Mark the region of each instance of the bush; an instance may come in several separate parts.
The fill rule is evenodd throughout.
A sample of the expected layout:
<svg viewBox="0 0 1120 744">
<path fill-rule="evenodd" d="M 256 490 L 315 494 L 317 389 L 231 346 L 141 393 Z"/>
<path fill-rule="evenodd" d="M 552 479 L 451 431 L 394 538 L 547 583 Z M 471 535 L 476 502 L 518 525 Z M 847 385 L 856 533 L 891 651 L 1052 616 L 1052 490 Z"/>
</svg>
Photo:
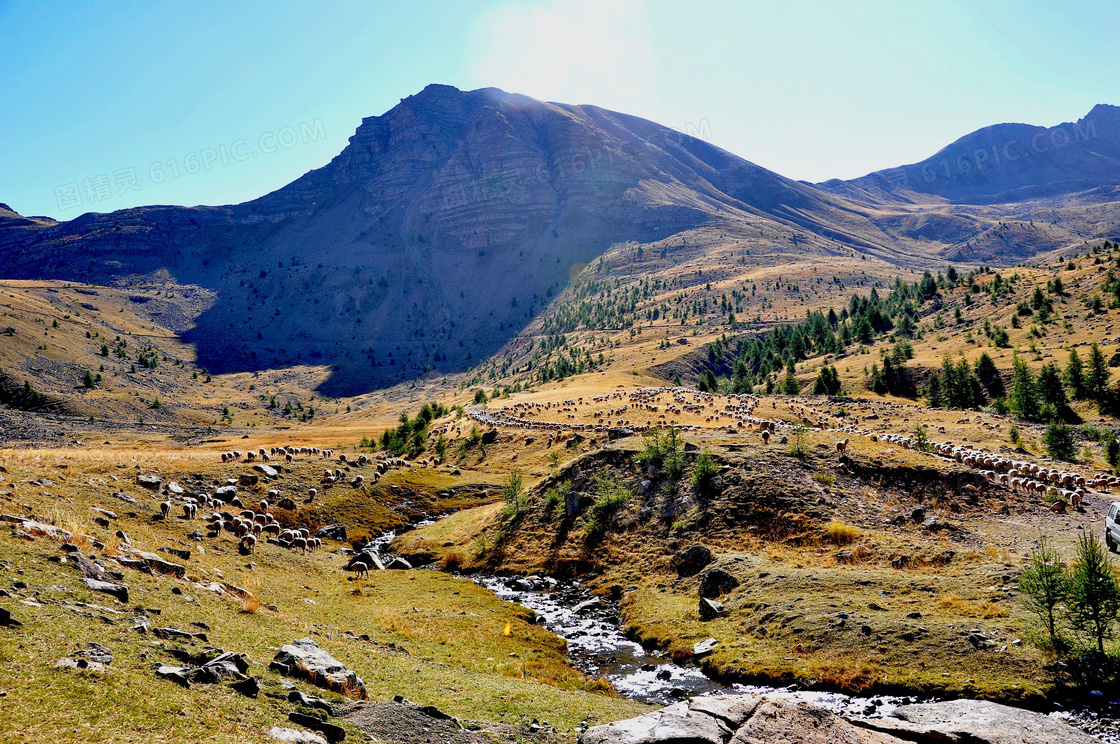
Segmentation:
<svg viewBox="0 0 1120 744">
<path fill-rule="evenodd" d="M 628 503 L 631 495 L 630 491 L 616 474 L 611 473 L 599 477 L 595 483 L 596 500 L 591 510 L 584 528 L 585 535 L 589 544 L 596 544 L 602 539 L 609 527 L 611 521 L 617 512 Z"/>
<path fill-rule="evenodd" d="M 546 515 L 555 513 L 562 520 L 567 518 L 567 498 L 572 489 L 570 481 L 565 480 L 547 489 L 544 495 L 544 500 L 543 509 Z"/>
<path fill-rule="evenodd" d="M 849 545 L 862 537 L 863 533 L 859 528 L 848 524 L 837 521 L 833 521 L 824 527 L 824 539 L 838 546 Z"/>
<path fill-rule="evenodd" d="M 521 472 L 515 469 L 510 472 L 502 489 L 503 497 L 506 505 L 503 513 L 507 517 L 515 517 L 524 511 L 526 504 L 524 498 L 524 480 Z"/>
<path fill-rule="evenodd" d="M 694 488 L 700 491 L 705 490 L 709 484 L 712 478 L 719 474 L 719 468 L 709 452 L 705 450 L 698 457 L 692 473 L 691 482 Z"/>
<path fill-rule="evenodd" d="M 676 428 L 671 428 L 667 434 L 663 435 L 656 430 L 646 437 L 643 446 L 643 450 L 637 460 L 644 465 L 653 465 L 661 470 L 664 475 L 671 481 L 678 479 L 683 469 L 683 442 Z"/>
<path fill-rule="evenodd" d="M 1063 422 L 1055 421 L 1049 424 L 1044 435 L 1044 444 L 1049 455 L 1055 459 L 1068 462 L 1075 462 L 1077 449 L 1073 429 Z"/>
</svg>

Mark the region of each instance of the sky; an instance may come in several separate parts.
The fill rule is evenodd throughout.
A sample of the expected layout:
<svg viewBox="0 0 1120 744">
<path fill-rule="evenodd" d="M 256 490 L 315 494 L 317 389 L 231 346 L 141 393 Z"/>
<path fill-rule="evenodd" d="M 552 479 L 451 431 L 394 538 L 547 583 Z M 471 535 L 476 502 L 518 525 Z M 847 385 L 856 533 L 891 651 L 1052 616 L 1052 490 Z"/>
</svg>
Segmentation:
<svg viewBox="0 0 1120 744">
<path fill-rule="evenodd" d="M 65 219 L 145 204 L 223 204 L 255 199 L 326 163 L 344 147 L 363 117 L 380 115 L 431 82 L 469 89 L 493 86 L 551 101 L 596 105 L 644 117 L 697 136 L 788 177 L 810 181 L 857 177 L 876 170 L 922 160 L 969 131 L 1003 121 L 1051 125 L 1078 119 L 1098 103 L 1120 103 L 1120 2 L 852 0 L 845 2 L 681 0 L 547 0 L 356 2 L 29 2 L 0 0 L 0 200 L 20 213 Z"/>
</svg>

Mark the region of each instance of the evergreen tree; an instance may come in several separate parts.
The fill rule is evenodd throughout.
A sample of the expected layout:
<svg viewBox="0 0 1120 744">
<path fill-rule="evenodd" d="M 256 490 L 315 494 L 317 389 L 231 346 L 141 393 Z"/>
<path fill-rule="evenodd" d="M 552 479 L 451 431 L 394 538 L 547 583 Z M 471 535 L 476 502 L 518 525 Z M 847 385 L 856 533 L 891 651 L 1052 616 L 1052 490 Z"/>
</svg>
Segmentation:
<svg viewBox="0 0 1120 744">
<path fill-rule="evenodd" d="M 782 387 L 782 393 L 786 395 L 798 395 L 801 391 L 801 385 L 792 370 L 788 370 L 784 379 Z"/>
<path fill-rule="evenodd" d="M 1076 561 L 1073 565 L 1068 603 L 1071 618 L 1075 628 L 1089 635 L 1096 643 L 1098 653 L 1104 654 L 1104 641 L 1113 635 L 1117 620 L 1120 616 L 1120 581 L 1107 553 L 1091 531 L 1085 530 L 1080 534 Z"/>
<path fill-rule="evenodd" d="M 984 351 L 974 365 L 975 374 L 979 381 L 984 387 L 989 397 L 994 400 L 1003 397 L 1005 393 L 1004 384 L 999 371 L 989 354 Z"/>
<path fill-rule="evenodd" d="M 1047 628 L 1052 646 L 1056 646 L 1058 642 L 1057 621 L 1059 608 L 1069 595 L 1070 576 L 1059 553 L 1045 537 L 1041 535 L 1039 548 L 1032 550 L 1029 564 L 1022 569 L 1018 583 L 1028 608 L 1039 616 Z"/>
<path fill-rule="evenodd" d="M 1085 376 L 1085 385 L 1087 397 L 1098 402 L 1103 402 L 1106 397 L 1110 374 L 1104 356 L 1097 343 L 1092 343 Z"/>
<path fill-rule="evenodd" d="M 1084 375 L 1084 365 L 1075 348 L 1070 350 L 1068 361 L 1064 374 L 1065 384 L 1068 386 L 1071 397 L 1076 400 L 1084 399 L 1087 395 L 1087 392 Z"/>
<path fill-rule="evenodd" d="M 1016 356 L 1013 362 L 1013 376 L 1010 405 L 1011 409 L 1018 417 L 1030 420 L 1038 420 L 1040 416 L 1040 408 L 1034 375 L 1024 361 Z"/>
<path fill-rule="evenodd" d="M 1061 421 L 1052 421 L 1047 427 L 1043 439 L 1048 454 L 1054 459 L 1069 462 L 1074 462 L 1077 450 L 1076 442 L 1072 428 Z"/>
<path fill-rule="evenodd" d="M 1043 403 L 1056 409 L 1060 409 L 1068 404 L 1065 389 L 1063 385 L 1060 372 L 1056 364 L 1052 362 L 1043 366 L 1040 371 L 1037 383 L 1038 392 Z"/>
</svg>

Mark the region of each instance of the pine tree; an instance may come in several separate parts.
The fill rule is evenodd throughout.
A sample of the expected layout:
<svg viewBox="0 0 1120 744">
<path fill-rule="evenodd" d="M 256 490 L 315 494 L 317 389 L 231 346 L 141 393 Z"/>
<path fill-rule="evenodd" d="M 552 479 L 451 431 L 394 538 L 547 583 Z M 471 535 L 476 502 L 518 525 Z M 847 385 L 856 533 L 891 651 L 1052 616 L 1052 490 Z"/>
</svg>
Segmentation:
<svg viewBox="0 0 1120 744">
<path fill-rule="evenodd" d="M 1080 357 L 1075 349 L 1071 349 L 1064 375 L 1065 383 L 1069 389 L 1071 397 L 1076 400 L 1084 399 L 1087 395 L 1087 391 L 1084 376 L 1084 365 Z"/>
<path fill-rule="evenodd" d="M 1077 559 L 1073 566 L 1068 604 L 1073 625 L 1094 639 L 1099 653 L 1104 654 L 1104 641 L 1113 635 L 1116 623 L 1120 615 L 1120 581 L 1107 553 L 1091 531 L 1083 530 L 1079 538 Z"/>
<path fill-rule="evenodd" d="M 1068 401 L 1059 370 L 1056 364 L 1052 362 L 1043 366 L 1038 377 L 1037 386 L 1040 397 L 1045 404 L 1054 408 L 1059 409 L 1067 405 Z"/>
<path fill-rule="evenodd" d="M 1043 535 L 1038 548 L 1031 552 L 1029 564 L 1022 569 L 1018 583 L 1028 608 L 1039 616 L 1047 628 L 1052 646 L 1058 644 L 1057 624 L 1058 608 L 1068 598 L 1070 586 L 1070 576 L 1059 553 Z"/>
<path fill-rule="evenodd" d="M 1035 380 L 1033 375 L 1026 363 L 1016 356 L 1013 362 L 1013 378 L 1010 405 L 1015 415 L 1023 419 L 1036 420 L 1040 417 L 1040 409 Z"/>
<path fill-rule="evenodd" d="M 1105 401 L 1110 374 L 1105 358 L 1097 343 L 1092 343 L 1085 378 L 1085 384 L 1087 395 L 1090 399 L 1100 402 Z"/>
</svg>

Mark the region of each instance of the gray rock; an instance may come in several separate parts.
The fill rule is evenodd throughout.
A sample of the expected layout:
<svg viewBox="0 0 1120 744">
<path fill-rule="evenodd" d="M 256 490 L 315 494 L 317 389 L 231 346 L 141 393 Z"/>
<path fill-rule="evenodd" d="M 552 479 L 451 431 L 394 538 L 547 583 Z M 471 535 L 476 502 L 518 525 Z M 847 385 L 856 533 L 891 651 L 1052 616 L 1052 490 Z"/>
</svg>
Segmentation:
<svg viewBox="0 0 1120 744">
<path fill-rule="evenodd" d="M 289 692 L 288 701 L 304 707 L 320 709 L 324 711 L 329 715 L 333 716 L 335 713 L 333 706 L 328 702 L 321 698 L 307 695 L 298 690 L 293 689 Z"/>
<path fill-rule="evenodd" d="M 157 676 L 171 681 L 184 687 L 190 687 L 190 669 L 186 667 L 180 667 L 161 665 L 156 670 Z"/>
<path fill-rule="evenodd" d="M 137 475 L 136 480 L 138 485 L 149 490 L 158 491 L 161 487 L 164 481 L 160 477 L 153 475 Z"/>
<path fill-rule="evenodd" d="M 249 677 L 245 679 L 231 684 L 230 687 L 241 694 L 251 698 L 256 698 L 260 690 L 259 680 L 255 677 Z"/>
<path fill-rule="evenodd" d="M 109 594 L 113 596 L 119 601 L 123 603 L 127 603 L 129 599 L 129 590 L 127 586 L 85 577 L 82 582 L 92 590 Z"/>
<path fill-rule="evenodd" d="M 181 495 L 185 493 L 184 489 L 176 482 L 172 481 L 167 484 L 167 490 L 169 494 L 176 495 Z"/>
<path fill-rule="evenodd" d="M 624 438 L 634 436 L 635 432 L 629 428 L 621 427 L 610 427 L 608 430 L 608 441 L 615 441 Z"/>
<path fill-rule="evenodd" d="M 0 627 L 18 627 L 22 625 L 19 621 L 12 618 L 9 611 L 5 608 L 0 608 Z"/>
<path fill-rule="evenodd" d="M 385 569 L 390 570 L 408 570 L 413 568 L 412 564 L 404 558 L 398 556 L 393 558 L 389 563 L 385 565 Z"/>
<path fill-rule="evenodd" d="M 726 615 L 727 611 L 721 603 L 708 598 L 700 597 L 698 610 L 701 620 L 707 622 Z"/>
<path fill-rule="evenodd" d="M 679 552 L 673 557 L 672 564 L 680 576 L 691 576 L 697 574 L 714 560 L 710 549 L 701 545 L 695 545 Z"/>
<path fill-rule="evenodd" d="M 253 469 L 257 472 L 269 478 L 276 478 L 279 474 L 277 470 L 269 465 L 258 463 L 253 466 Z"/>
<path fill-rule="evenodd" d="M 319 528 L 316 532 L 316 537 L 332 539 L 338 541 L 345 542 L 347 538 L 346 530 L 344 526 L 339 524 L 330 524 Z"/>
<path fill-rule="evenodd" d="M 238 479 L 239 485 L 248 487 L 255 486 L 259 481 L 259 476 L 254 474 L 241 474 Z"/>
<path fill-rule="evenodd" d="M 73 537 L 72 533 L 64 529 L 32 520 L 24 520 L 19 524 L 23 531 L 33 536 L 44 537 L 61 542 L 68 541 Z"/>
<path fill-rule="evenodd" d="M 320 736 L 309 732 L 283 727 L 279 727 L 273 726 L 266 734 L 271 738 L 285 744 L 328 744 L 327 740 Z"/>
<path fill-rule="evenodd" d="M 715 599 L 737 588 L 740 584 L 739 580 L 726 570 L 719 568 L 710 568 L 702 573 L 699 589 L 700 596 L 709 599 Z"/>
<path fill-rule="evenodd" d="M 122 492 L 113 492 L 111 496 L 126 503 L 134 505 L 138 503 L 135 498 L 126 494 Z"/>
<path fill-rule="evenodd" d="M 590 728 L 579 739 L 580 744 L 652 744 L 656 742 L 673 742 L 679 744 L 725 744 L 734 733 L 722 717 L 711 714 L 705 710 L 690 709 L 690 703 L 682 702 L 634 718 Z"/>
<path fill-rule="evenodd" d="M 236 495 L 237 491 L 237 487 L 233 485 L 224 485 L 216 489 L 214 493 L 216 498 L 224 502 L 229 503 Z"/>
<path fill-rule="evenodd" d="M 1074 728 L 1063 721 L 1042 714 L 985 701 L 971 700 L 955 700 L 928 704 L 906 705 L 897 708 L 890 714 L 880 719 L 852 718 L 852 722 L 869 729 L 909 740 L 958 742 L 966 744 L 1100 744 L 1097 739 Z"/>
<path fill-rule="evenodd" d="M 277 654 L 270 667 L 284 674 L 303 678 L 316 685 L 355 699 L 363 700 L 367 699 L 367 692 L 363 682 L 357 674 L 347 668 L 324 651 L 311 638 L 304 638 L 283 646 Z"/>
<path fill-rule="evenodd" d="M 720 642 L 712 637 L 703 641 L 698 642 L 692 647 L 693 655 L 699 657 L 712 652 Z"/>
<path fill-rule="evenodd" d="M 318 731 L 324 735 L 329 742 L 335 742 L 342 741 L 345 737 L 345 730 L 338 726 L 324 721 L 316 717 L 294 711 L 289 714 L 289 718 L 292 722 Z"/>
</svg>

